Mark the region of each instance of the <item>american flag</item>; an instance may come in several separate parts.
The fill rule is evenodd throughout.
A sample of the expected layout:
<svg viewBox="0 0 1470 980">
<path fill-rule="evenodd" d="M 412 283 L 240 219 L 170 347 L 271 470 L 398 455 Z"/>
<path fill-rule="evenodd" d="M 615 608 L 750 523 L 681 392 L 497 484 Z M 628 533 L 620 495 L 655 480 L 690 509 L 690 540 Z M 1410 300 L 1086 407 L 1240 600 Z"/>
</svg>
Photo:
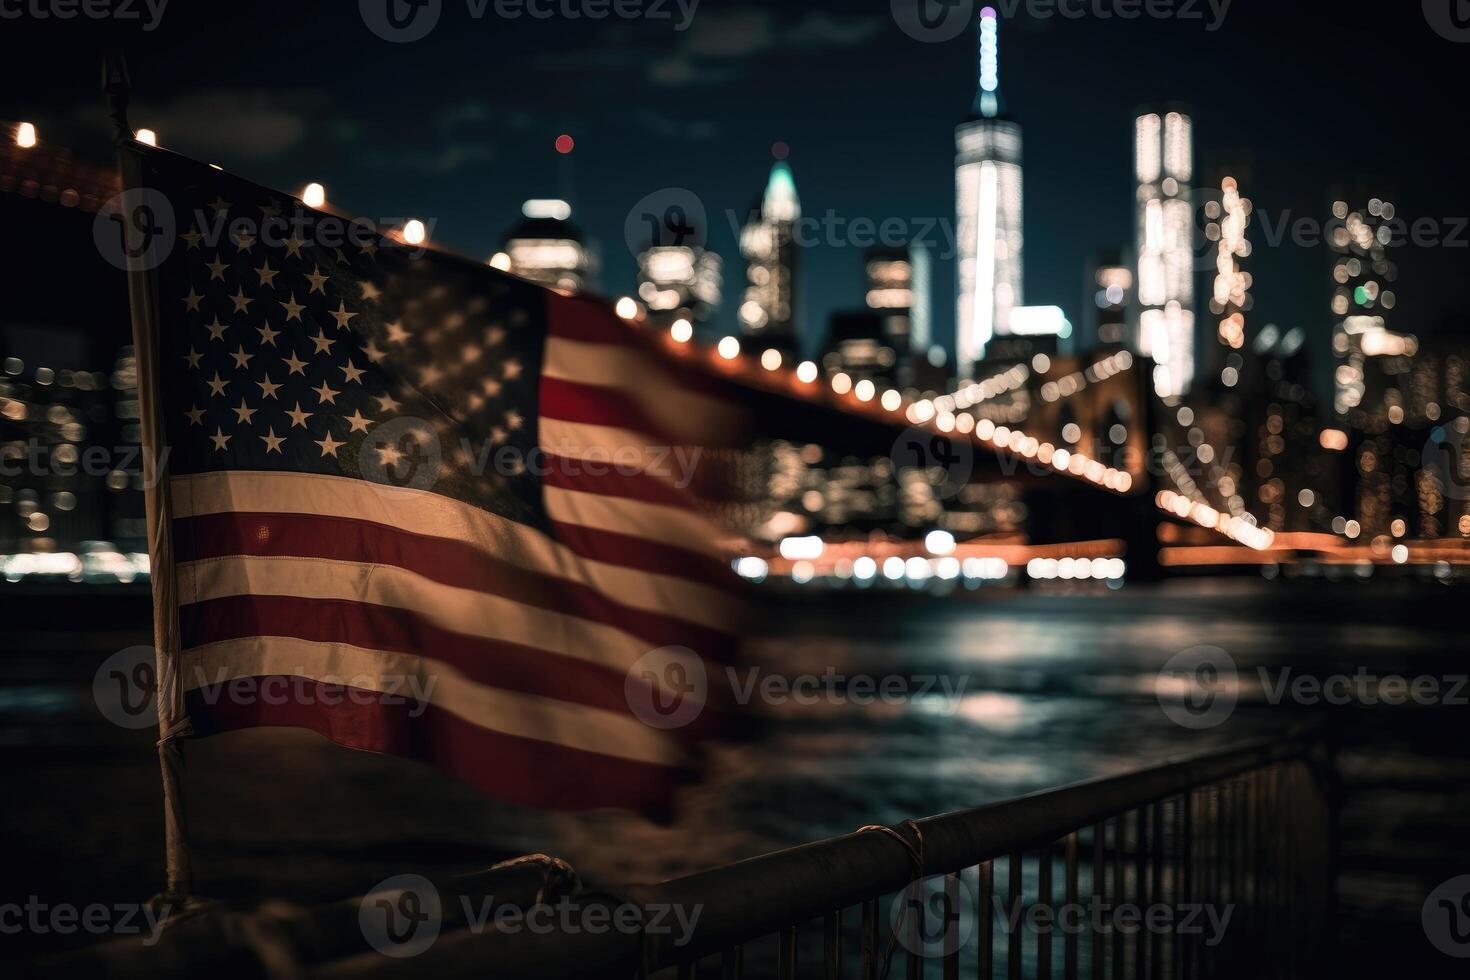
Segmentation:
<svg viewBox="0 0 1470 980">
<path fill-rule="evenodd" d="M 501 799 L 555 810 L 616 806 L 659 812 L 718 717 L 718 665 L 729 656 L 743 612 L 718 531 L 699 504 L 700 452 L 738 431 L 742 413 L 717 384 L 691 381 L 601 301 L 558 294 L 473 262 L 349 226 L 296 200 L 162 151 L 145 150 L 144 186 L 169 199 L 178 239 L 156 272 L 159 402 L 166 432 L 183 702 L 195 734 L 260 726 L 302 726 L 345 746 L 421 758 Z"/>
</svg>

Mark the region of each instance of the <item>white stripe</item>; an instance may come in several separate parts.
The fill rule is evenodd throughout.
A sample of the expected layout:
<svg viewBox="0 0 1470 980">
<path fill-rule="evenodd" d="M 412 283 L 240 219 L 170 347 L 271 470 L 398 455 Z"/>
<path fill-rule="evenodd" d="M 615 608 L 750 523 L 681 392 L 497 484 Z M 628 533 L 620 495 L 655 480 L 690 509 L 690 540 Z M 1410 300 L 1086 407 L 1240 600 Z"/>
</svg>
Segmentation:
<svg viewBox="0 0 1470 980">
<path fill-rule="evenodd" d="M 183 668 L 187 691 L 240 678 L 287 675 L 407 697 L 418 696 L 466 721 L 491 731 L 537 740 L 587 752 L 658 765 L 679 765 L 684 759 L 678 742 L 632 718 L 599 709 L 483 685 L 472 681 L 448 665 L 414 655 L 371 650 L 342 643 L 317 642 L 285 637 L 249 637 L 222 641 L 183 651 Z M 219 697 L 231 697 L 227 687 Z"/>
<path fill-rule="evenodd" d="M 561 380 L 616 389 L 629 397 L 658 425 L 682 441 L 704 445 L 724 445 L 747 427 L 747 415 L 735 404 L 690 390 L 645 351 L 633 347 L 583 342 L 552 336 L 547 339 L 543 364 L 543 376 Z"/>
<path fill-rule="evenodd" d="M 586 461 L 588 476 L 611 474 L 643 474 L 681 490 L 688 490 L 695 471 L 704 458 L 702 447 L 658 445 L 649 437 L 628 429 L 597 424 L 571 422 L 542 416 L 539 423 L 538 445 L 548 453 L 564 458 Z"/>
<path fill-rule="evenodd" d="M 550 574 L 588 586 L 632 608 L 670 616 L 734 634 L 746 620 L 740 600 L 722 590 L 686 580 L 583 558 L 540 532 L 462 502 L 428 491 L 395 488 L 351 478 L 302 473 L 234 471 L 172 477 L 170 484 L 176 519 L 233 512 L 298 514 L 366 520 L 413 533 L 459 540 L 520 568 Z"/>
<path fill-rule="evenodd" d="M 698 514 L 676 507 L 547 486 L 543 489 L 547 513 L 555 520 L 598 530 L 633 535 L 672 546 L 696 551 L 721 560 L 726 557 L 721 542 L 712 536 L 718 532 L 713 525 Z"/>
<path fill-rule="evenodd" d="M 300 557 L 233 556 L 180 563 L 177 573 L 181 606 L 234 596 L 269 595 L 356 602 L 416 612 L 434 624 L 452 632 L 544 650 L 625 673 L 653 649 L 653 645 L 612 626 L 527 605 L 507 598 L 439 583 L 401 567 Z"/>
</svg>

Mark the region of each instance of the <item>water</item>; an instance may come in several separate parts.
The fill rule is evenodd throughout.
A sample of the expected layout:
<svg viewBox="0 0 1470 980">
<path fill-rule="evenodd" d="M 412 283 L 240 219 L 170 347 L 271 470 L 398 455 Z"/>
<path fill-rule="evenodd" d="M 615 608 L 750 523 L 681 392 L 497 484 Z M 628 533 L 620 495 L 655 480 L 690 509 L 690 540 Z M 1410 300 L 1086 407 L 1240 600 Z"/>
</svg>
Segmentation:
<svg viewBox="0 0 1470 980">
<path fill-rule="evenodd" d="M 1324 587 L 1231 580 L 1079 595 L 1003 592 L 939 602 L 919 594 L 839 595 L 816 590 L 778 603 L 758 629 L 747 668 L 785 679 L 806 675 L 822 680 L 817 703 L 754 703 L 762 724 L 751 740 L 714 749 L 708 780 L 683 794 L 675 821 L 663 827 L 626 814 L 544 816 L 502 807 L 409 762 L 338 750 L 300 732 L 260 732 L 218 737 L 189 747 L 189 806 L 202 892 L 220 895 L 288 895 L 304 902 L 365 891 L 383 877 L 408 870 L 475 868 L 506 854 L 544 851 L 561 855 L 597 884 L 657 880 L 857 828 L 970 807 L 1085 778 L 1117 773 L 1279 729 L 1323 708 L 1266 704 L 1255 670 L 1443 674 L 1466 671 L 1457 593 L 1351 585 Z M 147 733 L 127 737 L 90 717 L 90 675 L 104 655 L 146 634 L 145 604 L 99 628 L 61 633 L 41 622 L 16 634 L 0 737 L 21 750 L 2 830 L 36 861 L 22 866 L 18 885 L 27 890 L 121 901 L 157 888 L 160 845 L 156 770 Z M 1372 922 L 1377 935 L 1413 938 L 1418 906 L 1434 883 L 1470 869 L 1465 847 L 1467 766 L 1462 713 L 1408 708 L 1353 712 L 1343 759 L 1348 784 L 1342 885 L 1345 923 Z M 1203 643 L 1227 650 L 1242 672 L 1241 706 L 1219 726 L 1196 731 L 1171 722 L 1154 694 L 1159 669 L 1174 653 Z M 853 679 L 859 676 L 928 692 L 888 703 L 854 704 Z"/>
</svg>

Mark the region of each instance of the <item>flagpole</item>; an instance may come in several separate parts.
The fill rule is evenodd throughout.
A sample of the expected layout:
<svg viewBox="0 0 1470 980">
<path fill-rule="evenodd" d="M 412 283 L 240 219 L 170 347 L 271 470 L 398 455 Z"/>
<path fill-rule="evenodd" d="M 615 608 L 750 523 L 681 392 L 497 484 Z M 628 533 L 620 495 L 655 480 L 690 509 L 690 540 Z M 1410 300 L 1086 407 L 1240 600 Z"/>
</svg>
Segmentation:
<svg viewBox="0 0 1470 980">
<path fill-rule="evenodd" d="M 180 741 L 191 729 L 184 709 L 179 658 L 180 651 L 171 502 L 167 481 L 166 429 L 163 423 L 158 372 L 159 327 L 156 278 L 143 255 L 134 256 L 128 249 L 128 282 L 143 449 L 146 522 L 149 546 L 159 727 L 158 747 L 164 806 L 166 873 L 165 901 L 187 901 L 192 893 L 192 870 L 187 838 L 183 789 L 184 761 Z M 131 82 L 121 53 L 109 53 L 104 60 L 103 79 L 124 193 L 142 187 L 142 156 L 127 117 Z"/>
</svg>

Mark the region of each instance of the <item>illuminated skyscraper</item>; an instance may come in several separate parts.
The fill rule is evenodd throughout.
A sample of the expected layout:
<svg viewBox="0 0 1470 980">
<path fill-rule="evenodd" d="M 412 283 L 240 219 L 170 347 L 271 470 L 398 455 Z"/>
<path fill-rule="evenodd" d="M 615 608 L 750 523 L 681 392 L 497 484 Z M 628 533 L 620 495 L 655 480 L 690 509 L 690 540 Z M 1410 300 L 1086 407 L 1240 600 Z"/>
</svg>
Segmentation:
<svg viewBox="0 0 1470 980">
<path fill-rule="evenodd" d="M 752 209 L 752 220 L 742 228 L 740 243 L 742 254 L 747 263 L 747 283 L 738 313 L 743 333 L 760 344 L 794 353 L 801 347 L 796 332 L 799 298 L 799 247 L 794 237 L 795 226 L 800 217 L 800 203 L 791 169 L 784 159 L 778 159 L 772 167 L 766 188 L 757 206 Z"/>
<path fill-rule="evenodd" d="M 957 371 L 966 377 L 993 337 L 1009 333 L 1011 310 L 1022 303 L 1022 133 L 1019 125 L 1003 117 L 998 85 L 998 17 L 994 8 L 984 7 L 979 16 L 979 85 L 971 116 L 956 128 L 956 181 L 959 266 L 957 278 Z"/>
<path fill-rule="evenodd" d="M 1187 391 L 1195 374 L 1195 328 L 1192 236 L 1193 222 L 1190 184 L 1193 177 L 1192 119 L 1179 108 L 1140 111 L 1135 120 L 1136 234 L 1138 261 L 1138 301 L 1137 350 L 1155 361 L 1155 391 L 1165 398 Z"/>
<path fill-rule="evenodd" d="M 563 200 L 529 200 L 523 206 L 524 220 L 507 234 L 502 251 L 491 259 L 491 265 L 547 287 L 577 292 L 595 289 L 600 261 L 596 249 L 570 221 L 571 207 Z"/>
<path fill-rule="evenodd" d="M 1389 415 L 1393 406 L 1385 403 L 1383 385 L 1369 385 L 1383 378 L 1383 372 L 1369 372 L 1369 358 L 1413 354 L 1403 336 L 1388 331 L 1388 315 L 1398 302 L 1393 286 L 1398 270 L 1388 253 L 1393 241 L 1388 223 L 1395 219 L 1395 205 L 1374 196 L 1364 208 L 1353 208 L 1346 199 L 1334 202 L 1328 244 L 1334 254 L 1332 312 L 1334 320 L 1333 350 L 1336 361 L 1334 407 L 1337 414 L 1359 428 L 1375 426 Z"/>
<path fill-rule="evenodd" d="M 723 271 L 721 257 L 706 248 L 689 245 L 659 245 L 646 247 L 639 255 L 639 296 L 647 306 L 652 319 L 671 321 L 683 317 L 695 325 L 712 319 L 721 301 Z"/>
<path fill-rule="evenodd" d="M 1204 204 L 1204 236 L 1212 244 L 1215 270 L 1208 308 L 1217 323 L 1216 342 L 1211 348 L 1210 370 L 1220 371 L 1221 383 L 1228 388 L 1238 384 L 1240 370 L 1228 356 L 1230 352 L 1242 350 L 1246 342 L 1246 315 L 1254 307 L 1250 291 L 1254 283 L 1251 273 L 1244 269 L 1244 260 L 1250 256 L 1252 249 L 1247 233 L 1252 207 L 1251 201 L 1243 196 L 1236 175 L 1226 173 L 1218 179 L 1218 201 L 1213 195 Z"/>
</svg>

